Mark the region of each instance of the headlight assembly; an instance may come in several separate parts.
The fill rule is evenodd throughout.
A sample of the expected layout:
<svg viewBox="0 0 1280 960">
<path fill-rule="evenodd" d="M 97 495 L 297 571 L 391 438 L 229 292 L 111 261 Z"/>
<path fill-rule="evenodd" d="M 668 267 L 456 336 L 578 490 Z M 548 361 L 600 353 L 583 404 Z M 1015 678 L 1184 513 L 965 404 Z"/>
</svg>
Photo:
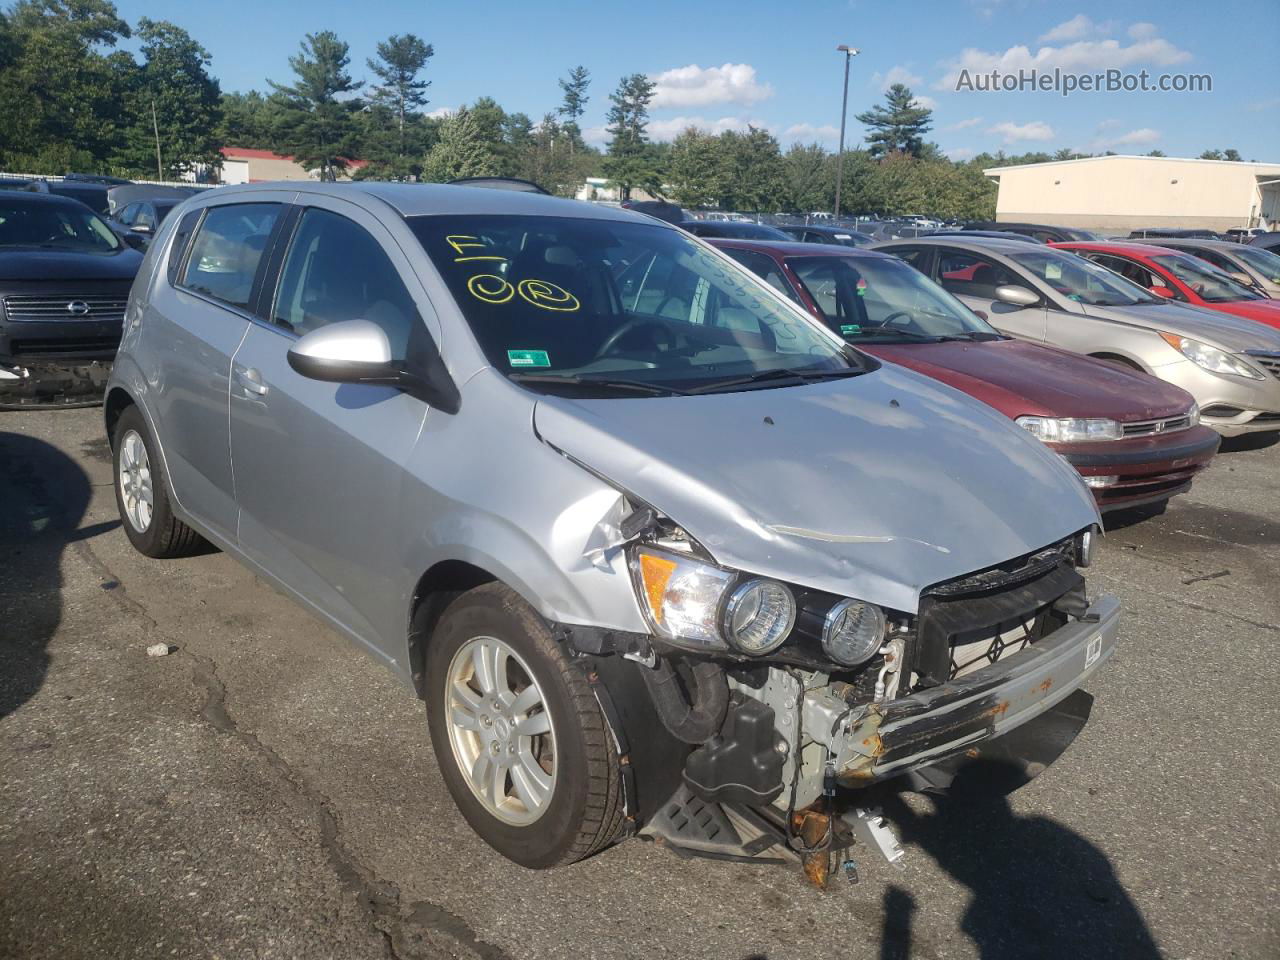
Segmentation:
<svg viewBox="0 0 1280 960">
<path fill-rule="evenodd" d="M 723 624 L 725 637 L 737 650 L 750 655 L 761 655 L 776 649 L 786 638 L 795 622 L 796 604 L 791 591 L 784 585 L 775 581 L 762 579 L 751 579 L 736 588 L 730 596 L 726 605 Z"/>
<path fill-rule="evenodd" d="M 1111 419 L 1053 418 L 1034 416 L 1021 416 L 1015 422 L 1042 441 L 1064 443 L 1089 442 L 1121 439 L 1124 433 L 1118 422 Z"/>
<path fill-rule="evenodd" d="M 1257 380 L 1265 379 L 1264 375 L 1241 359 L 1215 347 L 1192 339 L 1171 333 L 1160 332 L 1161 338 L 1193 363 L 1210 372 L 1221 375 L 1237 376 Z"/>
<path fill-rule="evenodd" d="M 722 651 L 728 648 L 720 633 L 718 616 L 721 598 L 734 577 L 734 573 L 677 553 L 642 546 L 633 550 L 630 565 L 642 609 L 649 624 L 657 636 L 694 650 Z"/>
<path fill-rule="evenodd" d="M 849 667 L 856 666 L 868 660 L 880 650 L 885 637 L 886 621 L 883 611 L 877 606 L 857 600 L 846 599 L 832 607 L 826 618 L 822 640 L 823 649 L 830 658 L 840 664 Z"/>
</svg>

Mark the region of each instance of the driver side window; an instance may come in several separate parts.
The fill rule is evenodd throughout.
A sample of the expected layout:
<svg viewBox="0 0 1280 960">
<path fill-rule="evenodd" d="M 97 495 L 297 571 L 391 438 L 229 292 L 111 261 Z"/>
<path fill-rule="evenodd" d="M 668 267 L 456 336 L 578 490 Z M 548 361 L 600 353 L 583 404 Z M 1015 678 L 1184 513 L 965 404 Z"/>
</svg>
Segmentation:
<svg viewBox="0 0 1280 960">
<path fill-rule="evenodd" d="M 407 355 L 410 335 L 418 316 L 413 300 L 389 258 L 374 237 L 350 219 L 321 209 L 311 208 L 303 212 L 284 263 L 272 315 L 274 322 L 299 336 L 332 323 L 363 318 L 383 328 L 391 344 L 393 357 L 404 359 Z"/>
</svg>

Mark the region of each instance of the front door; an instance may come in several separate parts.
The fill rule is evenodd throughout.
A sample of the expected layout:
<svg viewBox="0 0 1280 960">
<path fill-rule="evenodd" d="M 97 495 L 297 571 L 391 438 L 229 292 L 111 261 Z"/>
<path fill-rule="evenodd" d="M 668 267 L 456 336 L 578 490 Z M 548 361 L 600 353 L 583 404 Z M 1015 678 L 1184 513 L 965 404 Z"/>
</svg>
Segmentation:
<svg viewBox="0 0 1280 960">
<path fill-rule="evenodd" d="M 1043 342 L 1046 334 L 1046 311 L 1043 304 L 1026 307 L 1006 303 L 996 298 L 995 289 L 1003 285 L 1015 285 L 1035 289 L 1030 283 L 996 260 L 964 249 L 946 247 L 937 249 L 936 281 L 972 309 L 984 316 L 991 325 L 1001 332 L 1014 337 Z"/>
<path fill-rule="evenodd" d="M 231 395 L 231 442 L 239 510 L 238 538 L 242 552 L 353 635 L 391 658 L 396 655 L 386 642 L 404 635 L 408 600 L 402 572 L 407 530 L 421 529 L 420 519 L 399 516 L 404 465 L 413 451 L 429 409 L 423 402 L 390 387 L 362 384 L 335 384 L 306 379 L 289 367 L 286 354 L 298 337 L 328 324 L 355 319 L 371 320 L 385 329 L 398 358 L 415 356 L 428 334 L 420 308 L 408 285 L 420 290 L 403 253 L 375 218 L 343 200 L 325 199 L 303 210 L 286 251 L 267 323 L 253 325 L 234 359 Z"/>
</svg>

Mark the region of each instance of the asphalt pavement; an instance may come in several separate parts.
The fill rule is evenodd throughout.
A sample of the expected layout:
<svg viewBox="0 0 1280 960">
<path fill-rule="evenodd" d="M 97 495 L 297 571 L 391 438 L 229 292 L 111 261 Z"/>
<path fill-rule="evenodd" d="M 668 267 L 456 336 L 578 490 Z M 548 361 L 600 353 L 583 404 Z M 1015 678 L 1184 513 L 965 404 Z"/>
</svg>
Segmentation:
<svg viewBox="0 0 1280 960">
<path fill-rule="evenodd" d="M 1247 958 L 1280 958 L 1280 445 L 1235 444 L 1169 509 L 1116 517 L 1090 575 L 1092 590 L 1119 594 L 1125 610 L 1120 650 L 1076 704 L 1088 721 L 1063 756 L 1019 790 L 980 780 L 944 799 L 907 794 L 885 798 L 908 852 L 900 868 L 856 850 L 859 878 L 822 894 L 803 884 L 798 870 L 681 859 L 654 845 L 630 840 L 574 867 L 529 872 L 498 857 L 470 832 L 451 804 L 431 751 L 422 706 L 392 676 L 222 553 L 158 562 L 136 554 L 119 528 L 100 411 L 0 412 L 0 957 L 40 958 L 718 958 Z M 156 642 L 170 645 L 168 657 L 146 655 Z"/>
</svg>

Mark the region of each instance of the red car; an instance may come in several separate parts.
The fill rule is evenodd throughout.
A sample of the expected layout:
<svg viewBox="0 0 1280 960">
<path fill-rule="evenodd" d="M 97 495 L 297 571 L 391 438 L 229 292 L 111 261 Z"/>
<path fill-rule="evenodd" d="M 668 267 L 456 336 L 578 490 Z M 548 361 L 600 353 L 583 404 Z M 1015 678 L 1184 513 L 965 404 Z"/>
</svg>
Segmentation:
<svg viewBox="0 0 1280 960">
<path fill-rule="evenodd" d="M 1180 388 L 1142 373 L 1054 348 L 1003 336 L 972 311 L 906 263 L 885 254 L 831 245 L 716 239 L 709 242 L 762 278 L 861 350 L 943 382 L 989 404 L 1038 437 L 1079 470 L 1103 511 L 1166 499 L 1189 488 L 1193 477 L 1208 464 L 1220 445 L 1217 433 L 1202 425 L 1192 396 Z"/>
<path fill-rule="evenodd" d="M 1076 253 L 1117 273 L 1158 295 L 1174 300 L 1260 322 L 1280 329 L 1280 300 L 1269 299 L 1249 289 L 1218 268 L 1187 252 L 1143 243 L 1117 242 L 1061 242 L 1048 245 Z"/>
</svg>

